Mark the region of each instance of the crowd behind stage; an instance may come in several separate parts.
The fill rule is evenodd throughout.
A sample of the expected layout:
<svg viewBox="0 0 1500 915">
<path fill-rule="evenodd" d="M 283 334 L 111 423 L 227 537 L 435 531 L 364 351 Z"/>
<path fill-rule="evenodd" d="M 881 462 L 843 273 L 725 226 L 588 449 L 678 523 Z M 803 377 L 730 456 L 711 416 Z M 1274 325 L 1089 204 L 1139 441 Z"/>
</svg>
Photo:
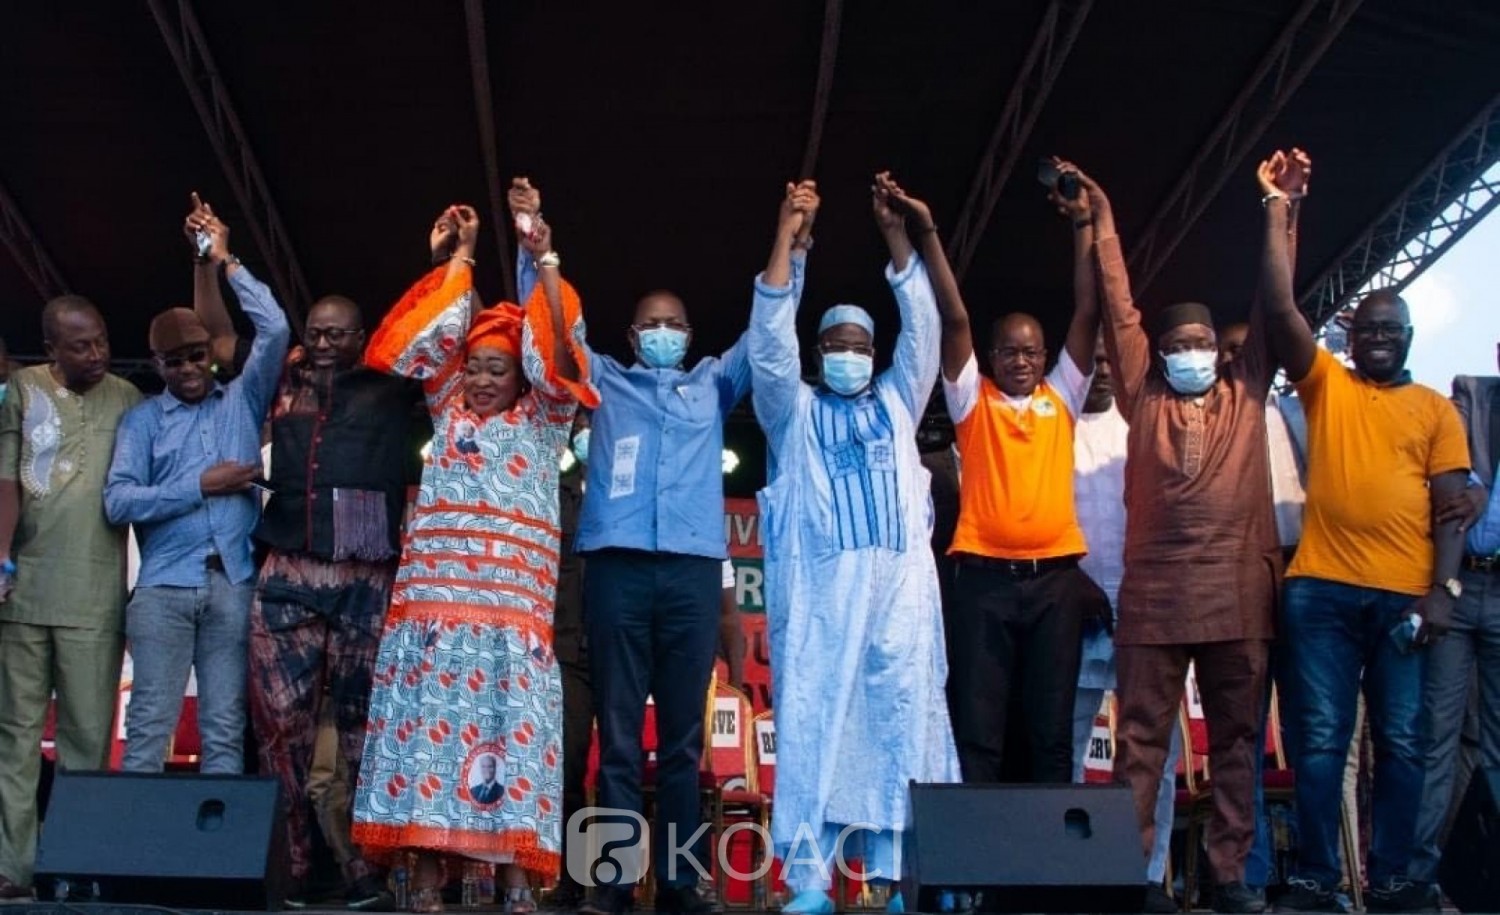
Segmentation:
<svg viewBox="0 0 1500 915">
<path fill-rule="evenodd" d="M 51 701 L 61 767 L 106 768 L 123 650 L 134 663 L 123 769 L 160 772 L 194 670 L 204 773 L 242 772 L 248 720 L 263 772 L 282 784 L 295 906 L 308 902 L 315 828 L 338 859 L 350 908 L 391 907 L 384 869 L 409 865 L 410 909 L 441 911 L 445 882 L 476 862 L 496 866 L 510 912 L 534 911 L 533 887 L 556 885 L 548 904 L 616 915 L 634 904 L 631 879 L 584 892 L 564 852 L 564 823 L 581 807 L 591 729 L 598 733 L 597 807 L 641 811 L 644 709 L 654 700 L 655 908 L 697 914 L 715 904 L 664 837 L 697 829 L 705 702 L 724 620 L 723 422 L 748 395 L 768 439 L 772 472 L 760 500 L 778 762 L 771 832 L 795 914 L 833 911 L 827 863 L 845 826 L 871 823 L 858 855 L 895 877 L 911 781 L 1065 783 L 1076 779 L 1105 691 L 1118 702 L 1115 776 L 1133 791 L 1147 911 L 1177 911 L 1165 873 L 1185 679 L 1192 665 L 1207 724 L 1213 798 L 1205 835 L 1216 912 L 1263 912 L 1271 853 L 1262 793 L 1268 717 L 1278 717 L 1295 776 L 1296 866 L 1275 902 L 1282 911 L 1336 911 L 1341 905 L 1340 825 L 1346 761 L 1366 719 L 1375 759 L 1365 895 L 1370 911 L 1437 911 L 1439 849 L 1475 755 L 1500 766 L 1499 510 L 1493 510 L 1499 378 L 1456 378 L 1452 400 L 1413 382 L 1403 368 L 1413 332 L 1406 302 L 1379 290 L 1359 302 L 1348 327 L 1351 365 L 1321 347 L 1294 301 L 1291 280 L 1312 162 L 1296 148 L 1262 161 L 1241 196 L 1265 221 L 1249 323 L 1223 327 L 1204 303 L 1137 308 L 1106 191 L 1072 163 L 1056 159 L 1057 242 L 1071 234 L 1074 311 L 1064 340 L 1049 346 L 1035 317 L 1012 310 L 976 333 L 929 207 L 882 172 L 870 195 L 902 324 L 887 368 L 876 374 L 873 318 L 853 303 L 820 312 L 816 381 L 805 381 L 796 324 L 820 200 L 812 180 L 786 184 L 744 333 L 725 353 L 691 360 L 689 305 L 665 289 L 644 295 L 625 329 L 635 359 L 622 363 L 589 347 L 579 293 L 565 280 L 537 188 L 518 177 L 507 199 L 518 231 L 518 301 L 485 307 L 471 280 L 480 222 L 471 206 L 446 207 L 429 228 L 432 265 L 372 329 L 349 298 L 329 294 L 312 305 L 298 346 L 273 292 L 231 253 L 229 227 L 195 196 L 186 223 L 194 305 L 157 314 L 147 339 L 166 390 L 149 398 L 110 371 L 106 310 L 75 294 L 49 301 L 41 319 L 50 362 L 8 373 L 0 432 L 0 899 L 31 896 L 38 831 L 38 747 Z M 939 377 L 955 435 L 951 450 L 919 454 L 916 429 Z M 140 570 L 128 599 L 122 581 L 127 528 L 139 542 Z M 226 283 L 255 334 L 239 339 L 221 290 Z M 949 541 L 933 494 L 957 490 Z"/>
</svg>

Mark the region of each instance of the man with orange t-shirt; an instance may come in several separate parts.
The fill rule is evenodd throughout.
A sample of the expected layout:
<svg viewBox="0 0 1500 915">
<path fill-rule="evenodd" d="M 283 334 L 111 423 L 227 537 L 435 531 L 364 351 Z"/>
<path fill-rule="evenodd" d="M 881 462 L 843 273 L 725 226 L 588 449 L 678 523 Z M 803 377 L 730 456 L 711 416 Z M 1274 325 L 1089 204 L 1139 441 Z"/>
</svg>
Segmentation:
<svg viewBox="0 0 1500 915">
<path fill-rule="evenodd" d="M 1461 589 L 1458 577 L 1463 552 L 1462 519 L 1435 509 L 1464 491 L 1470 462 L 1467 439 L 1457 411 L 1442 394 L 1412 382 L 1404 367 L 1413 334 L 1406 303 L 1392 291 L 1376 291 L 1358 304 L 1349 333 L 1352 370 L 1316 344 L 1306 321 L 1278 321 L 1287 372 L 1305 406 L 1309 433 L 1307 497 L 1302 540 L 1287 575 L 1281 648 L 1292 757 L 1297 770 L 1296 803 L 1300 841 L 1298 867 L 1277 907 L 1284 910 L 1330 911 L 1341 874 L 1339 850 L 1340 789 L 1358 693 L 1363 688 L 1375 749 L 1368 906 L 1371 912 L 1439 911 L 1439 900 L 1431 887 L 1407 878 L 1425 775 L 1419 723 L 1427 644 L 1445 636 Z M 1269 209 L 1288 205 L 1273 179 L 1277 162 L 1262 165 L 1261 180 Z M 1290 294 L 1268 300 L 1296 317 Z"/>
<path fill-rule="evenodd" d="M 966 308 L 957 297 L 939 296 L 943 322 L 943 388 L 961 460 L 959 520 L 950 551 L 956 566 L 949 657 L 953 726 L 965 782 L 1029 781 L 1068 784 L 1072 775 L 1072 718 L 1084 617 L 1110 618 L 1108 599 L 1077 563 L 1087 550 L 1074 508 L 1073 465 L 1075 422 L 1089 387 L 1097 325 L 1095 297 L 1078 295 L 1065 346 L 1054 369 L 1043 377 L 1047 354 L 1041 326 L 1032 316 L 1016 312 L 998 319 L 991 328 L 988 364 L 993 379 L 979 375 Z M 1054 194 L 1054 201 L 1074 222 L 1075 278 L 1092 284 L 1092 230 L 1085 199 L 1066 201 Z M 1007 731 L 1027 738 L 1025 766 L 1005 754 Z M 1025 710 L 1022 722 L 1008 722 L 1010 709 Z"/>
</svg>

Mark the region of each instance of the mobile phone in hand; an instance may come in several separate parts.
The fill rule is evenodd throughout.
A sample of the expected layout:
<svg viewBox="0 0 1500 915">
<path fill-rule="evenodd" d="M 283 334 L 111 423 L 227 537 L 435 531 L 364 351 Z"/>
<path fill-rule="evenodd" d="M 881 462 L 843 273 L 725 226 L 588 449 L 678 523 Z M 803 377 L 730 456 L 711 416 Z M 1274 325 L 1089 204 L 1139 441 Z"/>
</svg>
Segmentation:
<svg viewBox="0 0 1500 915">
<path fill-rule="evenodd" d="M 202 229 L 195 230 L 195 241 L 196 247 L 199 257 L 207 258 L 212 248 L 212 238 L 210 234 Z"/>
</svg>

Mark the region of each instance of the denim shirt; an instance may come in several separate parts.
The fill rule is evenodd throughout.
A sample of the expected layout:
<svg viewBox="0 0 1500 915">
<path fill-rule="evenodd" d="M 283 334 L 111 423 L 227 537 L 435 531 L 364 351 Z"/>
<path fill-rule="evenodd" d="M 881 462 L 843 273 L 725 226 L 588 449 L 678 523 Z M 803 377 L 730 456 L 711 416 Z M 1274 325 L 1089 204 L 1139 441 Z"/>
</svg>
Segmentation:
<svg viewBox="0 0 1500 915">
<path fill-rule="evenodd" d="M 206 557 L 217 553 L 231 582 L 240 584 L 254 576 L 250 535 L 259 517 L 260 497 L 255 491 L 205 497 L 200 488 L 201 473 L 226 459 L 259 466 L 261 427 L 277 386 L 290 335 L 287 319 L 268 288 L 240 266 L 228 280 L 257 333 L 241 374 L 227 385 L 216 384 L 202 402 L 185 404 L 166 391 L 144 402 L 125 416 L 120 426 L 104 493 L 106 515 L 113 524 L 134 524 L 142 555 L 137 586 L 199 587 L 208 584 Z"/>
<path fill-rule="evenodd" d="M 627 366 L 590 350 L 587 357 L 602 401 L 592 417 L 589 460 L 576 548 L 579 553 L 616 548 L 723 559 L 726 553 L 722 467 L 723 426 L 731 411 L 749 393 L 751 378 L 746 339 L 743 335 L 723 356 L 704 358 L 690 370 L 649 368 L 639 363 Z M 518 258 L 518 297 L 524 302 L 535 282 L 535 272 L 524 252 Z"/>
</svg>

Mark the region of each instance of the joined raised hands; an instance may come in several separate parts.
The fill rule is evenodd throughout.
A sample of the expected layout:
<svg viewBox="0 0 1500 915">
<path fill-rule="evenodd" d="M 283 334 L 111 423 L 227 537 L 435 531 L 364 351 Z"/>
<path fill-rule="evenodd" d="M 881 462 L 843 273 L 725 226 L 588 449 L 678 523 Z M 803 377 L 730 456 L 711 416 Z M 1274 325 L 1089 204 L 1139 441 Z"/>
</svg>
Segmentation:
<svg viewBox="0 0 1500 915">
<path fill-rule="evenodd" d="M 473 258 L 479 229 L 479 218 L 473 207 L 466 205 L 452 205 L 445 209 L 435 220 L 429 235 L 429 243 L 434 262 L 453 257 Z"/>
<path fill-rule="evenodd" d="M 788 182 L 785 187 L 785 193 L 778 216 L 778 233 L 785 233 L 788 237 L 807 234 L 815 217 L 820 204 L 820 199 L 815 181 L 808 179 L 796 183 Z"/>
<path fill-rule="evenodd" d="M 513 178 L 507 193 L 507 203 L 512 216 L 518 215 L 523 213 L 535 216 L 540 214 L 541 208 L 541 197 L 539 189 L 531 185 L 528 176 L 518 176 Z"/>
<path fill-rule="evenodd" d="M 889 172 L 882 172 L 876 176 L 875 185 L 877 192 L 884 190 L 886 205 L 905 219 L 915 223 L 911 228 L 917 231 L 926 231 L 935 227 L 930 208 L 925 202 L 908 194 L 891 176 Z"/>
<path fill-rule="evenodd" d="M 197 192 L 192 192 L 190 196 L 192 208 L 184 223 L 184 233 L 194 253 L 202 256 L 214 263 L 221 263 L 229 257 L 228 245 L 229 233 L 228 227 L 214 215 L 211 206 L 201 200 Z M 210 240 L 209 250 L 205 253 L 199 249 L 198 232 L 206 234 Z"/>
<path fill-rule="evenodd" d="M 1074 163 L 1054 156 L 1052 160 L 1060 176 L 1071 176 L 1078 182 L 1079 190 L 1075 197 L 1069 198 L 1063 195 L 1057 185 L 1049 190 L 1048 199 L 1056 208 L 1059 214 L 1070 219 L 1075 224 L 1092 221 L 1093 215 L 1092 193 L 1086 185 L 1081 171 Z"/>
<path fill-rule="evenodd" d="M 552 251 L 551 231 L 550 225 L 543 220 L 539 214 L 533 215 L 527 214 L 530 220 L 528 224 L 529 232 L 520 232 L 518 227 L 518 233 L 519 243 L 535 260 Z"/>
<path fill-rule="evenodd" d="M 905 232 L 905 214 L 898 208 L 898 204 L 892 199 L 892 189 L 900 190 L 890 176 L 889 170 L 876 174 L 871 188 L 873 213 L 878 227 L 883 233 Z"/>
<path fill-rule="evenodd" d="M 1307 195 L 1312 167 L 1311 159 L 1303 149 L 1294 147 L 1288 152 L 1278 150 L 1257 167 L 1257 179 L 1263 196 L 1283 196 L 1293 201 L 1299 200 Z"/>
</svg>

